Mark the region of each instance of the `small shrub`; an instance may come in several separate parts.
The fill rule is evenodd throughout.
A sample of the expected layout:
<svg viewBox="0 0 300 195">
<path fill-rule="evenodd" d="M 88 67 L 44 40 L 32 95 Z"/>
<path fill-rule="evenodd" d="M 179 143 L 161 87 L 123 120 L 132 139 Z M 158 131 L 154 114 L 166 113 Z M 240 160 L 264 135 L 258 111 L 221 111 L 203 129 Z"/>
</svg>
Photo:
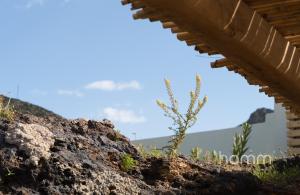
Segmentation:
<svg viewBox="0 0 300 195">
<path fill-rule="evenodd" d="M 137 161 L 133 159 L 131 155 L 129 154 L 123 154 L 121 157 L 121 169 L 126 172 L 130 171 L 137 165 Z"/>
<path fill-rule="evenodd" d="M 113 138 L 113 141 L 120 141 L 122 137 L 121 132 L 121 131 L 117 129 L 113 130 L 115 131 L 115 134 Z"/>
<path fill-rule="evenodd" d="M 155 147 L 150 147 L 152 148 L 148 151 L 147 152 L 142 144 L 139 144 L 137 147 L 137 149 L 139 153 L 144 159 L 150 157 L 160 158 L 160 157 L 164 156 L 164 154 L 160 149 L 156 149 L 158 148 L 154 146 Z"/>
<path fill-rule="evenodd" d="M 148 157 L 148 152 L 147 152 L 142 144 L 140 144 L 136 146 L 136 148 L 138 152 L 144 159 Z"/>
<path fill-rule="evenodd" d="M 198 147 L 194 147 L 196 148 L 192 148 L 190 154 L 190 158 L 193 160 L 199 160 L 201 157 L 202 149 Z"/>
<path fill-rule="evenodd" d="M 5 177 L 15 176 L 14 175 L 16 174 L 10 170 L 7 168 L 6 167 L 7 172 L 5 173 Z"/>
<path fill-rule="evenodd" d="M 206 161 L 210 162 L 214 164 L 218 164 L 222 162 L 223 160 L 222 158 L 221 160 L 220 154 L 215 150 L 211 150 L 213 151 L 206 151 L 203 157 L 203 160 Z"/>
<path fill-rule="evenodd" d="M 157 104 L 164 112 L 166 117 L 172 118 L 174 127 L 169 127 L 170 130 L 174 131 L 175 134 L 169 142 L 167 153 L 169 157 L 176 155 L 179 147 L 182 143 L 185 137 L 187 129 L 191 127 L 196 123 L 198 114 L 204 105 L 207 101 L 206 95 L 203 100 L 199 99 L 201 80 L 200 76 L 196 74 L 196 87 L 195 91 L 190 91 L 190 96 L 191 100 L 186 114 L 184 115 L 179 112 L 178 102 L 175 98 L 172 90 L 171 85 L 169 80 L 165 79 L 165 83 L 167 91 L 172 106 L 168 106 L 164 103 L 157 99 Z M 197 105 L 195 109 L 196 103 Z"/>
<path fill-rule="evenodd" d="M 3 118 L 8 120 L 11 121 L 14 119 L 15 114 L 14 110 L 10 105 L 10 99 L 6 105 L 4 105 L 4 100 L 1 96 L 0 98 L 0 118 Z"/>
<path fill-rule="evenodd" d="M 300 166 L 288 167 L 285 168 L 281 171 L 277 170 L 274 166 L 271 166 L 266 168 L 262 168 L 258 165 L 254 168 L 253 172 L 253 176 L 254 175 L 260 179 L 261 181 L 271 183 L 283 185 L 285 185 L 295 180 L 295 179 L 300 177 Z"/>
<path fill-rule="evenodd" d="M 152 157 L 159 158 L 163 156 L 163 152 L 155 147 L 152 147 L 150 150 L 149 155 Z"/>
<path fill-rule="evenodd" d="M 232 154 L 237 156 L 239 160 L 240 160 L 243 155 L 247 152 L 249 148 L 247 146 L 249 139 L 249 137 L 252 131 L 252 128 L 250 124 L 246 123 L 242 125 L 243 130 L 241 134 L 237 134 L 237 132 L 234 136 L 234 138 Z"/>
<path fill-rule="evenodd" d="M 216 163 L 219 163 L 221 160 L 220 156 L 216 150 L 212 150 L 214 151 L 211 151 L 211 160 Z"/>
</svg>

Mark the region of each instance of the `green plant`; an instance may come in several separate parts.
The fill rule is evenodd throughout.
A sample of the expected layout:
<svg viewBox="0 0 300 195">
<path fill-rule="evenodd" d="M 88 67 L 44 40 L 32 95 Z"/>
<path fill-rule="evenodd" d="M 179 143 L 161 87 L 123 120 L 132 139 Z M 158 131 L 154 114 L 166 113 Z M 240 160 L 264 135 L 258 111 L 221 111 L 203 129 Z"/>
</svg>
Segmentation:
<svg viewBox="0 0 300 195">
<path fill-rule="evenodd" d="M 130 171 L 137 165 L 137 161 L 133 159 L 131 155 L 126 153 L 127 154 L 123 154 L 121 157 L 121 169 L 126 172 Z"/>
<path fill-rule="evenodd" d="M 14 176 L 15 174 L 15 173 L 11 171 L 7 168 L 5 169 L 7 169 L 7 173 L 4 175 L 7 177 Z"/>
<path fill-rule="evenodd" d="M 247 144 L 249 140 L 250 135 L 252 131 L 252 128 L 250 124 L 246 123 L 242 125 L 243 130 L 241 134 L 237 134 L 237 132 L 234 136 L 234 138 L 232 154 L 236 156 L 240 160 L 243 155 L 247 152 L 249 148 L 248 149 Z"/>
<path fill-rule="evenodd" d="M 218 164 L 222 162 L 223 160 L 220 155 L 216 150 L 211 150 L 213 151 L 206 151 L 202 159 L 205 161 L 206 161 L 210 162 L 214 164 Z"/>
<path fill-rule="evenodd" d="M 147 152 L 142 144 L 140 144 L 136 146 L 138 152 L 144 159 L 148 157 L 148 153 Z"/>
<path fill-rule="evenodd" d="M 300 168 L 299 166 L 289 167 L 285 167 L 283 170 L 279 171 L 275 166 L 271 166 L 266 168 L 262 168 L 258 165 L 257 165 L 252 172 L 252 174 L 259 178 L 261 181 L 271 183 L 283 185 L 287 184 L 296 179 L 300 177 Z"/>
<path fill-rule="evenodd" d="M 214 151 L 211 151 L 211 161 L 216 162 L 214 163 L 219 163 L 221 160 L 220 156 L 216 150 L 212 150 Z"/>
<path fill-rule="evenodd" d="M 113 139 L 115 141 L 120 141 L 122 137 L 121 132 L 119 129 L 116 129 L 114 130 L 115 132 Z"/>
<path fill-rule="evenodd" d="M 201 157 L 202 149 L 198 147 L 194 147 L 193 149 L 192 147 L 190 154 L 190 158 L 193 160 L 199 160 Z"/>
<path fill-rule="evenodd" d="M 143 158 L 152 157 L 159 158 L 163 156 L 165 154 L 161 151 L 163 150 L 157 149 L 157 147 L 155 146 L 151 147 L 149 151 L 146 151 L 146 150 L 142 144 L 139 144 L 137 147 L 137 149 L 139 153 Z"/>
<path fill-rule="evenodd" d="M 157 147 L 152 147 L 150 150 L 149 154 L 152 158 L 153 157 L 159 158 L 163 156 L 163 155 L 162 151 L 156 148 Z"/>
<path fill-rule="evenodd" d="M 6 105 L 4 105 L 4 101 L 3 97 L 0 97 L 0 118 L 4 118 L 10 121 L 12 121 L 14 118 L 15 114 L 14 110 L 10 105 L 10 99 Z"/>
<path fill-rule="evenodd" d="M 207 101 L 206 95 L 203 100 L 199 99 L 201 80 L 200 76 L 196 74 L 196 87 L 195 91 L 190 91 L 190 96 L 191 100 L 186 114 L 184 115 L 179 112 L 178 102 L 175 98 L 172 90 L 171 85 L 169 80 L 165 79 L 165 83 L 167 91 L 172 106 L 168 106 L 164 103 L 157 99 L 157 105 L 164 111 L 165 115 L 173 120 L 173 127 L 169 127 L 170 130 L 174 131 L 175 134 L 169 142 L 169 144 L 167 147 L 168 151 L 167 152 L 168 156 L 171 157 L 177 154 L 177 150 L 182 143 L 185 137 L 187 129 L 191 127 L 196 123 L 198 114 L 201 109 Z M 196 107 L 195 106 L 196 103 L 198 103 Z"/>
</svg>

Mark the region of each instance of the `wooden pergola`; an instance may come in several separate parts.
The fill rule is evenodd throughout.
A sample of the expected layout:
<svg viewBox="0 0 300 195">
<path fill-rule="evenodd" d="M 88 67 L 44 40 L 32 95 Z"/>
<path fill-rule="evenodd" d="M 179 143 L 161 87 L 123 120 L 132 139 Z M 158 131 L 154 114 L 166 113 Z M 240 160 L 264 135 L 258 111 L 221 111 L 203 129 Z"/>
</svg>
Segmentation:
<svg viewBox="0 0 300 195">
<path fill-rule="evenodd" d="M 299 49 L 300 45 L 300 0 L 123 0 L 122 4 L 131 4 L 132 10 L 136 10 L 133 16 L 136 19 L 148 19 L 151 21 L 160 21 L 164 28 L 170 28 L 173 33 L 177 34 L 177 38 L 181 41 L 185 41 L 188 46 L 194 46 L 196 51 L 210 55 L 222 54 L 225 58 L 214 62 L 210 65 L 214 68 L 226 67 L 229 71 L 233 71 L 241 75 L 252 85 L 257 85 L 260 87 L 259 91 L 275 98 L 275 103 L 282 103 L 287 111 L 288 129 L 288 139 L 289 151 L 294 154 L 300 154 L 300 53 Z"/>
</svg>

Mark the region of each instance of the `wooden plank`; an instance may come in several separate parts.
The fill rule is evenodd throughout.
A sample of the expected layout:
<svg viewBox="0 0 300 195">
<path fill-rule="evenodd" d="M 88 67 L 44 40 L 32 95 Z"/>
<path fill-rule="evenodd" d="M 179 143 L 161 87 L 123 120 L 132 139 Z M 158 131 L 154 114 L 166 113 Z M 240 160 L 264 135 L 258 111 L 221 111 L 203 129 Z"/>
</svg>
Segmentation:
<svg viewBox="0 0 300 195">
<path fill-rule="evenodd" d="M 300 129 L 300 120 L 298 121 L 288 121 L 287 124 L 287 128 L 290 129 Z"/>
<path fill-rule="evenodd" d="M 209 55 L 213 55 L 218 54 L 220 53 L 216 51 L 205 44 L 201 43 L 202 44 L 198 44 L 195 46 L 195 50 L 201 53 L 207 53 Z"/>
<path fill-rule="evenodd" d="M 177 27 L 172 27 L 171 30 L 172 33 L 181 33 L 185 31 L 183 30 L 176 26 Z"/>
<path fill-rule="evenodd" d="M 133 17 L 135 20 L 140 19 L 145 19 L 150 18 L 148 19 L 155 18 L 160 18 L 162 14 L 155 11 L 154 9 L 150 8 L 144 8 L 140 10 L 138 10 L 134 15 L 133 13 Z"/>
<path fill-rule="evenodd" d="M 163 24 L 163 28 L 170 28 L 177 27 L 175 23 L 173 22 L 164 22 Z"/>
<path fill-rule="evenodd" d="M 300 115 L 296 115 L 293 113 L 287 112 L 286 115 L 288 120 L 300 120 Z"/>
<path fill-rule="evenodd" d="M 190 40 L 195 40 L 197 37 L 194 36 L 188 32 L 181 32 L 177 34 L 177 38 L 181 41 Z"/>
<path fill-rule="evenodd" d="M 291 155 L 300 155 L 300 147 L 298 148 L 290 148 L 288 149 L 288 153 Z"/>
<path fill-rule="evenodd" d="M 223 59 L 217 60 L 211 63 L 211 67 L 214 68 L 219 68 L 224 67 L 228 65 L 232 64 L 228 59 L 224 58 Z"/>
<path fill-rule="evenodd" d="M 193 46 L 197 45 L 202 44 L 200 40 L 199 39 L 195 39 L 193 40 L 187 40 L 186 43 L 188 46 Z"/>
<path fill-rule="evenodd" d="M 145 5 L 140 1 L 133 1 L 131 4 L 131 10 L 135 10 L 143 8 L 145 8 Z"/>
<path fill-rule="evenodd" d="M 235 65 L 228 65 L 226 66 L 229 71 L 238 71 L 240 68 Z"/>
<path fill-rule="evenodd" d="M 289 130 L 288 133 L 288 137 L 293 138 L 298 137 L 299 140 L 300 138 L 300 130 Z"/>
<path fill-rule="evenodd" d="M 289 138 L 288 141 L 288 146 L 291 147 L 300 147 L 300 137 L 299 139 Z"/>
<path fill-rule="evenodd" d="M 254 9 L 258 11 L 261 11 L 274 10 L 274 8 L 276 8 L 288 5 L 298 5 L 299 1 L 300 0 L 283 0 L 285 1 L 279 0 L 275 0 L 264 2 L 263 0 L 257 1 L 247 0 L 243 0 Z"/>
<path fill-rule="evenodd" d="M 123 0 L 121 1 L 122 5 L 126 5 L 132 2 L 129 0 Z"/>
</svg>

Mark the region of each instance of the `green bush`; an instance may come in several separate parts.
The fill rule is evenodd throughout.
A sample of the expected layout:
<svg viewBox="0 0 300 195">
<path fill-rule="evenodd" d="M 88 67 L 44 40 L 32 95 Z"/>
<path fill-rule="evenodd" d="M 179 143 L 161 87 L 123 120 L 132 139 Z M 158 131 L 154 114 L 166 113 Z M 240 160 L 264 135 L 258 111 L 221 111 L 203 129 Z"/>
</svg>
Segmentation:
<svg viewBox="0 0 300 195">
<path fill-rule="evenodd" d="M 15 114 L 14 110 L 10 105 L 10 99 L 6 105 L 4 105 L 4 100 L 1 96 L 0 98 L 0 118 L 3 118 L 8 120 L 11 121 L 14 119 Z"/>
<path fill-rule="evenodd" d="M 121 169 L 126 172 L 133 170 L 136 165 L 137 165 L 137 161 L 133 159 L 131 155 L 126 153 L 127 154 L 123 154 L 121 157 Z"/>
<path fill-rule="evenodd" d="M 251 132 L 252 132 L 252 128 L 250 124 L 246 123 L 242 125 L 243 130 L 241 134 L 237 134 L 237 132 L 234 136 L 234 138 L 232 154 L 238 157 L 239 161 L 243 155 L 247 152 L 249 148 L 247 146 Z"/>
<path fill-rule="evenodd" d="M 191 100 L 186 114 L 184 115 L 179 112 L 178 102 L 175 98 L 172 90 L 171 85 L 169 80 L 165 79 L 165 83 L 167 91 L 172 106 L 168 106 L 164 103 L 157 99 L 157 105 L 164 111 L 165 115 L 173 120 L 174 127 L 169 127 L 170 130 L 174 131 L 175 134 L 169 142 L 169 144 L 167 147 L 168 151 L 167 152 L 168 156 L 171 157 L 177 154 L 177 150 L 182 143 L 185 137 L 187 129 L 191 127 L 196 123 L 198 114 L 204 105 L 207 101 L 206 95 L 203 100 L 199 99 L 201 80 L 200 76 L 196 74 L 196 87 L 195 91 L 191 91 L 190 96 Z M 196 103 L 197 105 L 195 109 Z"/>
<path fill-rule="evenodd" d="M 201 157 L 202 149 L 198 147 L 194 147 L 196 148 L 192 148 L 190 154 L 190 158 L 193 160 L 199 160 Z"/>
<path fill-rule="evenodd" d="M 223 162 L 223 158 L 222 160 L 221 157 L 219 153 L 215 150 L 211 150 L 213 151 L 206 151 L 203 157 L 203 160 L 214 164 L 219 164 Z"/>
<path fill-rule="evenodd" d="M 159 158 L 163 156 L 163 152 L 155 147 L 152 147 L 150 150 L 149 154 L 152 158 L 153 157 Z"/>
<path fill-rule="evenodd" d="M 144 159 L 148 157 L 148 153 L 147 152 L 142 144 L 140 144 L 136 146 L 136 148 L 138 152 Z"/>
<path fill-rule="evenodd" d="M 115 133 L 113 138 L 112 139 L 112 140 L 118 142 L 116 141 L 120 141 L 122 137 L 121 132 L 120 130 L 116 129 L 114 131 Z"/>
<path fill-rule="evenodd" d="M 266 168 L 262 168 L 258 165 L 254 168 L 253 172 L 253 176 L 254 175 L 264 182 L 273 183 L 283 185 L 285 185 L 295 180 L 295 179 L 300 177 L 300 167 L 298 166 L 291 167 L 287 167 L 280 171 L 278 170 L 273 166 L 268 167 Z"/>
<path fill-rule="evenodd" d="M 158 150 L 156 146 L 152 147 L 151 147 L 149 151 L 146 151 L 146 150 L 142 144 L 139 144 L 137 147 L 137 149 L 139 153 L 144 159 L 150 157 L 160 158 L 160 157 L 164 156 L 164 154 L 159 148 Z"/>
</svg>

